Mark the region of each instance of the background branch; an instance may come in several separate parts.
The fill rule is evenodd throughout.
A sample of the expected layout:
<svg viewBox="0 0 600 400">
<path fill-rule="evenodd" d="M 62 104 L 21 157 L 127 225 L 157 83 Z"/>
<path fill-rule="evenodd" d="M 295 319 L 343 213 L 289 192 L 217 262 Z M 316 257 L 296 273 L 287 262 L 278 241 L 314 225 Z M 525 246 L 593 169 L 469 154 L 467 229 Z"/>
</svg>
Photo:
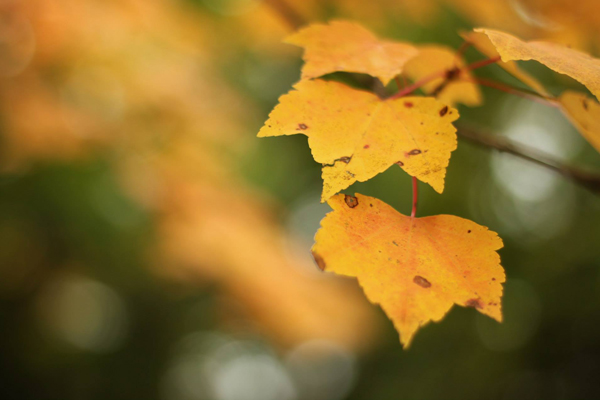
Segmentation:
<svg viewBox="0 0 600 400">
<path fill-rule="evenodd" d="M 600 195 L 600 174 L 564 164 L 548 155 L 540 151 L 521 144 L 517 144 L 505 138 L 481 132 L 480 130 L 460 124 L 457 128 L 457 136 L 480 146 L 511 154 L 552 170 L 558 173 L 591 191 L 596 195 Z"/>
</svg>

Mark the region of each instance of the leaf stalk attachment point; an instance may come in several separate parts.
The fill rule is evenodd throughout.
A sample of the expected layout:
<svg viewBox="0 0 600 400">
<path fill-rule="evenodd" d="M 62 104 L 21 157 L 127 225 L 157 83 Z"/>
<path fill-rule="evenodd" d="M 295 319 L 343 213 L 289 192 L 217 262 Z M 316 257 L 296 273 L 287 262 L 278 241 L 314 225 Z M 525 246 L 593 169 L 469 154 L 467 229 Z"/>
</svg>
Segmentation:
<svg viewBox="0 0 600 400">
<path fill-rule="evenodd" d="M 413 176 L 412 178 L 413 196 L 413 203 L 412 207 L 411 218 L 415 218 L 417 210 L 418 196 L 418 182 L 417 178 Z"/>
</svg>

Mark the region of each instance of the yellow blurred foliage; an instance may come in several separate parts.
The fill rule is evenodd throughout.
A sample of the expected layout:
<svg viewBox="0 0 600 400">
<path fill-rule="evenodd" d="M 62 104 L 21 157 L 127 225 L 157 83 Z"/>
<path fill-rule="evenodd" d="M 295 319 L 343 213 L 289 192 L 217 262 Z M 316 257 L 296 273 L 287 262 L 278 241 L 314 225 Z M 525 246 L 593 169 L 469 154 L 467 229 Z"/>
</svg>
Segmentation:
<svg viewBox="0 0 600 400">
<path fill-rule="evenodd" d="M 292 242 L 274 218 L 274 204 L 246 186 L 234 172 L 235 154 L 245 150 L 254 135 L 244 129 L 255 106 L 227 84 L 218 71 L 219 49 L 227 47 L 226 38 L 213 35 L 224 27 L 184 3 L 165 1 L 65 1 L 30 0 L 2 6 L 0 37 L 7 50 L 0 67 L 0 113 L 5 123 L 3 165 L 5 171 L 47 159 L 68 160 L 101 152 L 111 158 L 125 190 L 152 213 L 158 227 L 158 239 L 149 261 L 158 274 L 194 287 L 209 282 L 221 289 L 225 296 L 238 302 L 257 328 L 283 346 L 292 346 L 314 338 L 327 338 L 354 349 L 364 349 L 376 331 L 377 321 L 371 308 L 352 284 L 322 276 L 307 259 L 294 258 L 288 248 Z M 262 7 L 263 33 L 243 25 L 241 29 L 254 34 L 250 41 L 263 34 L 271 40 L 273 33 L 286 34 L 279 19 Z M 232 37 L 232 46 L 245 45 L 239 42 Z"/>
</svg>

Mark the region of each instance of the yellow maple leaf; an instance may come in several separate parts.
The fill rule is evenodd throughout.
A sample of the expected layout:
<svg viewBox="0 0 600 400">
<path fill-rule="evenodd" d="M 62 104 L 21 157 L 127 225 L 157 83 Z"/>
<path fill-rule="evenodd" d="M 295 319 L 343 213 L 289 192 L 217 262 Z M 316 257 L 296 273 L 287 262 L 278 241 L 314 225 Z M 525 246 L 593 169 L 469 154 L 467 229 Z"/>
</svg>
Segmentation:
<svg viewBox="0 0 600 400">
<path fill-rule="evenodd" d="M 513 61 L 505 60 L 503 59 L 497 64 L 509 73 L 542 96 L 546 97 L 550 96 L 542 84 L 526 72 L 519 68 L 517 64 Z M 475 32 L 461 32 L 460 34 L 465 40 L 469 42 L 482 53 L 491 58 L 500 57 L 499 53 L 494 45 L 485 33 Z"/>
<path fill-rule="evenodd" d="M 420 218 L 412 218 L 401 214 L 380 200 L 357 194 L 356 197 L 341 194 L 330 199 L 328 203 L 334 209 L 321 222 L 321 228 L 316 234 L 313 255 L 319 267 L 323 270 L 357 278 L 367 297 L 372 303 L 379 304 L 398 330 L 403 347 L 408 347 L 417 329 L 431 321 L 440 321 L 454 304 L 475 308 L 480 312 L 502 322 L 501 308 L 502 284 L 505 280 L 505 274 L 496 251 L 504 245 L 496 233 L 471 221 L 454 216 L 444 215 Z"/>
<path fill-rule="evenodd" d="M 600 152 L 600 105 L 598 102 L 584 94 L 572 91 L 565 91 L 558 99 L 560 105 L 563 112 L 583 136 L 594 148 Z"/>
<path fill-rule="evenodd" d="M 457 147 L 456 130 L 451 123 L 458 118 L 458 112 L 433 98 L 425 97 L 408 97 L 384 100 L 371 93 L 355 89 L 333 81 L 314 80 L 298 82 L 292 91 L 280 97 L 279 102 L 257 135 L 261 137 L 306 134 L 315 161 L 323 164 L 322 175 L 324 182 L 322 202 L 357 181 L 365 181 L 384 171 L 396 163 L 409 174 L 429 184 L 439 193 L 443 192 L 445 175 L 451 152 Z"/>
<path fill-rule="evenodd" d="M 436 96 L 439 100 L 447 104 L 452 105 L 460 103 L 470 106 L 476 106 L 482 103 L 481 94 L 478 85 L 468 80 L 473 78 L 471 72 L 464 70 L 458 70 L 466 66 L 461 57 L 457 55 L 455 51 L 445 46 L 433 45 L 419 47 L 419 54 L 407 62 L 404 68 L 404 74 L 413 81 L 418 81 L 436 72 L 445 70 L 456 75 L 444 85 L 444 79 L 443 77 L 432 80 L 421 87 L 424 92 L 428 94 L 432 93 L 443 85 L 442 88 Z"/>
<path fill-rule="evenodd" d="M 305 48 L 304 56 L 305 64 L 302 69 L 302 78 L 313 78 L 338 71 L 362 73 L 379 78 L 384 85 L 402 72 L 403 66 L 408 60 L 416 55 L 419 51 L 413 46 L 406 43 L 384 40 L 380 40 L 372 33 L 360 25 L 352 22 L 344 21 L 333 21 L 328 24 L 314 24 L 302 29 L 288 37 L 285 42 Z"/>
<path fill-rule="evenodd" d="M 600 99 L 600 60 L 580 51 L 555 43 L 540 41 L 531 41 L 527 42 L 509 34 L 496 30 L 479 28 L 474 31 L 486 34 L 501 57 L 502 61 L 527 60 L 534 60 L 559 73 L 567 75 L 585 85 L 596 97 Z"/>
</svg>

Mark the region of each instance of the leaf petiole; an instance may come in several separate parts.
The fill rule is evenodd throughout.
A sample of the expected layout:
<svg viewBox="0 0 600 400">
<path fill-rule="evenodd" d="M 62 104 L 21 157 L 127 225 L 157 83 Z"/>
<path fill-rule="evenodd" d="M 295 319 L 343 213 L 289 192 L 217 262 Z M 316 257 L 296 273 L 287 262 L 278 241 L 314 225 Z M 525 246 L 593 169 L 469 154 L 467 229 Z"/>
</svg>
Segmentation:
<svg viewBox="0 0 600 400">
<path fill-rule="evenodd" d="M 411 218 L 415 218 L 417 209 L 418 197 L 418 182 L 417 178 L 413 176 L 412 178 L 413 194 L 413 203 L 411 215 Z"/>
</svg>

